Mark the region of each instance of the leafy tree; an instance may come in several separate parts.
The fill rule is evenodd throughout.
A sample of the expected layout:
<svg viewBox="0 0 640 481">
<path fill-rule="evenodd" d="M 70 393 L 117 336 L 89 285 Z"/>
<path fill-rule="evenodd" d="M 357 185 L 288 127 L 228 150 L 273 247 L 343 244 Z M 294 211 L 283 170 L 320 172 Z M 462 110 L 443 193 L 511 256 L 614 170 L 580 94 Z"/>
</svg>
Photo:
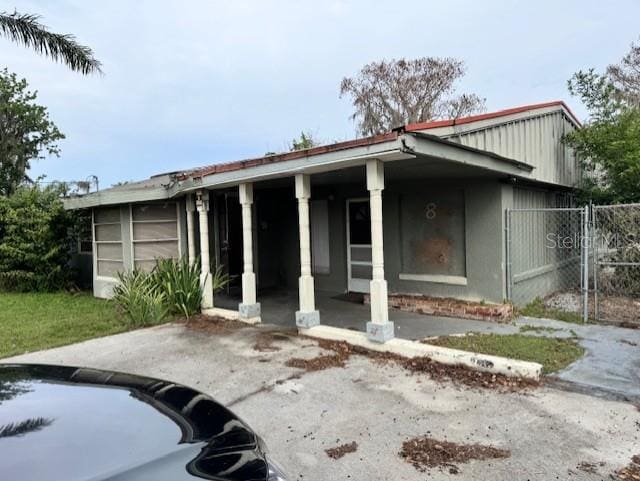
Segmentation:
<svg viewBox="0 0 640 481">
<path fill-rule="evenodd" d="M 0 33 L 15 42 L 34 49 L 38 53 L 48 56 L 55 61 L 63 62 L 72 70 L 83 74 L 96 73 L 101 73 L 101 63 L 94 57 L 91 49 L 78 43 L 73 35 L 51 33 L 47 27 L 39 22 L 40 17 L 36 15 L 19 13 L 15 11 L 11 14 L 4 12 L 0 12 Z"/>
<path fill-rule="evenodd" d="M 425 57 L 411 60 L 404 59 L 376 62 L 365 65 L 356 76 L 343 78 L 340 88 L 340 96 L 350 95 L 355 111 L 351 118 L 357 122 L 361 135 L 373 135 L 389 131 L 405 124 L 443 118 L 455 118 L 484 110 L 484 100 L 474 94 L 456 95 L 455 82 L 465 74 L 464 62 L 451 58 Z"/>
<path fill-rule="evenodd" d="M 71 275 L 68 265 L 70 253 L 68 238 L 69 229 L 73 226 L 72 216 L 64 210 L 60 197 L 60 192 L 57 187 L 51 186 L 42 188 L 37 185 L 21 186 L 10 196 L 0 197 L 0 290 L 25 291 L 50 291 L 65 288 Z"/>
<path fill-rule="evenodd" d="M 637 53 L 627 55 L 620 64 L 610 66 L 605 74 L 599 74 L 593 69 L 576 72 L 568 83 L 569 92 L 573 95 L 579 97 L 589 112 L 589 118 L 584 127 L 565 136 L 565 142 L 574 148 L 582 163 L 584 170 L 583 201 L 592 200 L 599 203 L 632 202 L 640 202 L 640 106 L 637 102 L 640 84 L 630 81 L 622 82 L 621 72 L 628 72 L 631 59 L 639 57 Z"/>
<path fill-rule="evenodd" d="M 46 108 L 35 103 L 38 94 L 27 90 L 27 83 L 25 79 L 18 79 L 16 75 L 4 69 L 0 74 L 0 195 L 11 195 L 19 185 L 27 179 L 26 173 L 30 166 L 30 162 L 35 159 L 43 158 L 43 154 L 59 155 L 59 150 L 55 142 L 65 137 L 50 119 Z"/>
<path fill-rule="evenodd" d="M 290 151 L 294 152 L 293 151 L 309 149 L 320 145 L 320 142 L 315 139 L 311 131 L 302 131 L 299 138 L 293 139 L 290 145 Z"/>
</svg>

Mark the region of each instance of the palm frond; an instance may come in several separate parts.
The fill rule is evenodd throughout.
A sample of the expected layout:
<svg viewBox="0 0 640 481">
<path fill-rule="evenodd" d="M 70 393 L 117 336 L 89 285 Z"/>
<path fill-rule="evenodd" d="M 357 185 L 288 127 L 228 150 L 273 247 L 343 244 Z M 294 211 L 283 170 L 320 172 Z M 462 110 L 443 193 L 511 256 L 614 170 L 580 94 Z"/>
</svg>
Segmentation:
<svg viewBox="0 0 640 481">
<path fill-rule="evenodd" d="M 20 436 L 24 435 L 28 433 L 38 431 L 48 426 L 53 423 L 53 420 L 41 417 L 37 417 L 35 418 L 30 418 L 17 423 L 11 423 L 3 425 L 0 425 L 0 438 Z"/>
<path fill-rule="evenodd" d="M 0 13 L 0 33 L 15 42 L 31 48 L 53 59 L 64 63 L 73 70 L 83 74 L 96 73 L 102 73 L 101 64 L 94 56 L 91 49 L 78 43 L 73 35 L 52 33 L 48 28 L 39 22 L 39 16 L 31 14 L 21 14 L 15 11 L 11 15 L 6 12 Z"/>
</svg>

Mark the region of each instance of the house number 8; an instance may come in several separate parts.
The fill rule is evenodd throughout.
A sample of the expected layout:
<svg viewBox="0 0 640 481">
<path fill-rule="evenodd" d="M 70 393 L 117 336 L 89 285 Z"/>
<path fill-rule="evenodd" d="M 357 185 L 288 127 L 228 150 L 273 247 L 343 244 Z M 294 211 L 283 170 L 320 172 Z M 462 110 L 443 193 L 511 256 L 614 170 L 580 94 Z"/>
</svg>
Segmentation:
<svg viewBox="0 0 640 481">
<path fill-rule="evenodd" d="M 431 202 L 433 203 L 428 203 L 426 207 L 425 214 L 426 219 L 427 219 L 431 220 L 436 218 L 436 203 Z"/>
</svg>

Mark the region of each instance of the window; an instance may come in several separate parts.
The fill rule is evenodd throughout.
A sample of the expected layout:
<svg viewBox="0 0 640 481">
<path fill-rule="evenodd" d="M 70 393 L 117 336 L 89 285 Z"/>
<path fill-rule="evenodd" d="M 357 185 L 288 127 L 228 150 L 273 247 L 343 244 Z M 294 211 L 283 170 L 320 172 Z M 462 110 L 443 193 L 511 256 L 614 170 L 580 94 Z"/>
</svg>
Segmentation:
<svg viewBox="0 0 640 481">
<path fill-rule="evenodd" d="M 96 255 L 95 263 L 97 276 L 102 277 L 115 278 L 118 272 L 123 271 L 123 250 L 121 234 L 120 207 L 94 209 L 93 226 L 95 243 Z"/>
<path fill-rule="evenodd" d="M 176 202 L 157 204 L 136 204 L 131 206 L 131 222 L 134 266 L 139 269 L 149 271 L 155 266 L 155 260 L 159 258 L 179 258 L 178 212 Z"/>
</svg>

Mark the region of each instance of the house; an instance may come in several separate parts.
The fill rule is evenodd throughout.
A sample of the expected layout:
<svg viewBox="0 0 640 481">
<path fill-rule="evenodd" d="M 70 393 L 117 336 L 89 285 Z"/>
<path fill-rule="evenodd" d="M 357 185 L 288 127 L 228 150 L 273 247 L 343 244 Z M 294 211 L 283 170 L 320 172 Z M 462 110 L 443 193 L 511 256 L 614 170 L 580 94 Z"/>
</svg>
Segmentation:
<svg viewBox="0 0 640 481">
<path fill-rule="evenodd" d="M 277 288 L 298 293 L 297 326 L 308 327 L 321 323 L 322 308 L 316 308 L 316 292 L 367 293 L 372 310 L 367 328 L 371 339 L 384 341 L 393 336 L 393 326 L 388 320 L 388 294 L 413 294 L 501 303 L 507 298 L 505 223 L 506 209 L 565 205 L 580 178 L 580 165 L 572 151 L 562 143 L 562 136 L 581 125 L 563 101 L 554 101 L 463 118 L 406 125 L 388 133 L 304 150 L 203 167 L 191 171 L 171 173 L 65 200 L 67 209 L 91 209 L 93 222 L 93 290 L 96 297 L 110 297 L 117 272 L 134 268 L 151 269 L 156 258 L 185 256 L 200 261 L 205 294 L 202 307 L 212 307 L 211 265 L 221 265 L 236 282 L 232 287 L 242 296 L 238 309 L 240 317 L 248 319 L 260 316 L 260 297 Z"/>
</svg>

